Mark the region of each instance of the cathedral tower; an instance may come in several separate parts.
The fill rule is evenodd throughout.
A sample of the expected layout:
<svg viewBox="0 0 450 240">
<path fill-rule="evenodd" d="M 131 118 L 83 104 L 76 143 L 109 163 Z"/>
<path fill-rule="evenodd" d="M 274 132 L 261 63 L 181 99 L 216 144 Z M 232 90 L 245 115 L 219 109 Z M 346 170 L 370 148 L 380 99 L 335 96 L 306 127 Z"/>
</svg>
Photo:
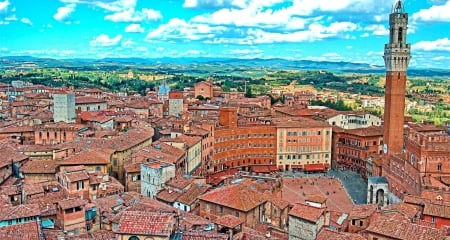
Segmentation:
<svg viewBox="0 0 450 240">
<path fill-rule="evenodd" d="M 400 153 L 403 148 L 405 98 L 406 88 L 406 73 L 410 58 L 410 45 L 406 41 L 408 21 L 408 14 L 404 11 L 403 2 L 399 0 L 394 6 L 393 10 L 389 17 L 390 32 L 389 43 L 384 46 L 384 59 L 386 70 L 385 106 L 384 119 L 384 129 L 383 138 L 384 144 L 383 149 L 384 155 L 384 159 L 388 159 L 389 155 Z"/>
</svg>

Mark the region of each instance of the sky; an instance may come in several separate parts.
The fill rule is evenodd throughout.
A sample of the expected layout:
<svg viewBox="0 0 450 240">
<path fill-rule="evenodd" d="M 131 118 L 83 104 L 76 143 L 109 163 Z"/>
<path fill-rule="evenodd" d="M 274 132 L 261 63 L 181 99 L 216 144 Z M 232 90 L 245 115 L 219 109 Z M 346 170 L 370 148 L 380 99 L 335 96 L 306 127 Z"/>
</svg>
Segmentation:
<svg viewBox="0 0 450 240">
<path fill-rule="evenodd" d="M 23 55 L 39 57 L 70 58 L 138 57 L 145 58 L 178 57 L 249 58 L 280 58 L 300 60 L 345 61 L 384 65 L 382 57 L 384 48 L 384 44 L 388 42 L 388 17 L 396 0 L 0 0 L 0 56 Z M 409 24 L 407 42 L 412 43 L 412 57 L 409 67 L 420 68 L 439 68 L 450 69 L 450 0 L 404 0 L 405 11 L 409 13 Z"/>
</svg>

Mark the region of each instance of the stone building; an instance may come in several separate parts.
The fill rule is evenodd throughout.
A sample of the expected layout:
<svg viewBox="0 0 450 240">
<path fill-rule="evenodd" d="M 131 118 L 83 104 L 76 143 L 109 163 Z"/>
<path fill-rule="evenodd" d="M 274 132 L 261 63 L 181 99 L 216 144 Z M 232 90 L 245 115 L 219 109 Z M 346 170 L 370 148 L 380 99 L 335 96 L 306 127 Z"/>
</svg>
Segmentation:
<svg viewBox="0 0 450 240">
<path fill-rule="evenodd" d="M 58 122 L 62 121 L 68 123 L 73 123 L 76 121 L 75 104 L 75 94 L 71 93 L 65 93 L 63 94 L 53 94 L 53 101 L 54 105 L 53 106 L 53 118 L 54 122 Z"/>
<path fill-rule="evenodd" d="M 290 210 L 289 215 L 289 240 L 315 240 L 317 236 L 320 231 L 324 226 L 329 225 L 329 221 L 330 217 L 327 216 L 327 212 L 325 208 L 312 206 L 308 204 L 298 203 Z"/>
<path fill-rule="evenodd" d="M 163 163 L 155 160 L 144 163 L 141 164 L 141 194 L 150 198 L 154 198 L 158 192 L 164 188 L 164 184 L 169 180 L 175 176 L 175 165 L 171 164 Z"/>
<path fill-rule="evenodd" d="M 169 94 L 169 111 L 168 115 L 173 116 L 179 116 L 179 115 L 183 110 L 184 103 L 183 102 L 184 98 L 183 96 L 183 92 L 179 91 L 171 91 Z"/>
</svg>

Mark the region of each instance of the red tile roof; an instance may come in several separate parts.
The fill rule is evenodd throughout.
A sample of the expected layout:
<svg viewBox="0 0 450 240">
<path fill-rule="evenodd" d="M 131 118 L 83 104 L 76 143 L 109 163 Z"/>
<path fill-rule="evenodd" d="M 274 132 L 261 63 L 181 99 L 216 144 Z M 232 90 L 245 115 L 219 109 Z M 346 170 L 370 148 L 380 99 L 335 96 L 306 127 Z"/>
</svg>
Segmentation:
<svg viewBox="0 0 450 240">
<path fill-rule="evenodd" d="M 80 198 L 75 198 L 71 199 L 65 199 L 58 202 L 59 207 L 60 207 L 63 209 L 67 209 L 77 207 L 84 207 L 87 203 L 87 201 Z"/>
<path fill-rule="evenodd" d="M 229 236 L 226 234 L 221 233 L 209 232 L 202 231 L 196 232 L 189 231 L 184 233 L 183 232 L 183 236 L 182 240 L 227 240 Z"/>
<path fill-rule="evenodd" d="M 340 232 L 326 228 L 324 228 L 324 229 L 320 231 L 316 238 L 316 240 L 364 240 L 367 239 L 360 235 L 355 233 L 341 232 Z"/>
<path fill-rule="evenodd" d="M 367 205 L 355 205 L 349 215 L 349 218 L 352 219 L 362 219 L 370 217 L 377 209 L 378 208 L 377 204 L 371 204 Z"/>
<path fill-rule="evenodd" d="M 319 208 L 311 206 L 306 204 L 302 204 L 298 203 L 290 210 L 289 215 L 294 216 L 294 217 L 306 220 L 310 222 L 316 223 L 320 217 L 324 214 L 325 210 L 325 208 Z"/>
<path fill-rule="evenodd" d="M 348 194 L 339 180 L 334 178 L 316 177 L 312 177 L 308 178 L 282 178 L 282 192 L 283 200 L 285 200 L 292 204 L 304 202 L 306 197 L 310 195 L 319 195 L 327 199 L 326 204 L 327 208 L 330 210 L 349 214 L 353 207 L 353 203 Z"/>
<path fill-rule="evenodd" d="M 246 212 L 262 204 L 267 201 L 266 197 L 262 194 L 264 190 L 262 185 L 258 183 L 247 180 L 244 180 L 243 182 L 230 185 L 220 188 L 214 190 L 203 195 L 198 198 L 204 201 L 209 202 Z"/>
<path fill-rule="evenodd" d="M 5 226 L 0 227 L 0 239 L 11 240 L 25 240 L 23 239 L 32 240 L 39 240 L 43 239 L 44 236 L 43 236 L 39 222 L 35 221 L 31 222 L 13 225 Z"/>
<path fill-rule="evenodd" d="M 414 224 L 407 220 L 398 220 L 394 218 L 396 215 L 391 216 L 387 215 L 381 215 L 373 221 L 365 231 L 366 232 L 372 233 L 390 238 L 404 240 L 416 239 L 419 240 L 436 240 L 443 239 L 443 233 L 438 229 L 415 224 Z"/>
<path fill-rule="evenodd" d="M 56 171 L 57 161 L 51 160 L 30 160 L 25 163 L 25 164 L 21 166 L 20 171 L 26 174 L 52 174 L 56 173 Z"/>
<path fill-rule="evenodd" d="M 173 216 L 167 215 L 162 215 L 155 213 L 144 212 L 136 211 L 124 211 L 121 217 L 117 228 L 116 233 L 130 234 L 137 235 L 154 236 L 158 236 L 169 237 L 173 228 L 173 224 L 175 223 Z"/>
<path fill-rule="evenodd" d="M 39 204 L 25 204 L 23 205 L 14 206 L 10 207 L 6 207 L 0 210 L 0 221 L 22 218 L 35 216 L 39 216 L 40 214 Z"/>
<path fill-rule="evenodd" d="M 0 144 L 0 168 L 4 167 L 8 165 L 11 165 L 12 162 L 20 162 L 25 160 L 29 157 L 25 155 L 20 153 L 13 148 L 9 146 L 5 145 L 1 146 Z"/>
<path fill-rule="evenodd" d="M 425 206 L 423 212 L 424 215 L 439 217 L 443 218 L 450 219 L 450 205 L 446 204 L 429 203 L 425 203 Z"/>
<path fill-rule="evenodd" d="M 230 228 L 234 228 L 245 222 L 246 221 L 238 217 L 230 215 L 225 215 L 213 221 L 216 223 L 216 224 Z"/>
<path fill-rule="evenodd" d="M 194 185 L 190 187 L 187 191 L 182 193 L 181 196 L 176 199 L 176 202 L 179 202 L 188 205 L 192 205 L 197 198 L 198 197 L 202 194 L 206 192 L 209 188 L 209 186 L 201 185 L 202 186 L 195 184 Z"/>
</svg>

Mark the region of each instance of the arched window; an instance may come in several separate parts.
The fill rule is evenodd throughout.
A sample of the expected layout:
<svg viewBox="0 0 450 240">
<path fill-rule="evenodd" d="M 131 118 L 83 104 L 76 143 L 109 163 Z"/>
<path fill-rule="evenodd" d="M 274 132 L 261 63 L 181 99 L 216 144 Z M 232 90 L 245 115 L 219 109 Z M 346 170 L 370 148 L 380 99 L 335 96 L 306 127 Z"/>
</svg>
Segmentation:
<svg viewBox="0 0 450 240">
<path fill-rule="evenodd" d="M 131 238 L 130 236 L 128 240 L 139 240 L 139 238 L 135 236 L 131 236 Z"/>
<path fill-rule="evenodd" d="M 398 31 L 398 43 L 400 43 L 400 45 L 403 41 L 403 30 L 401 26 Z"/>
</svg>

